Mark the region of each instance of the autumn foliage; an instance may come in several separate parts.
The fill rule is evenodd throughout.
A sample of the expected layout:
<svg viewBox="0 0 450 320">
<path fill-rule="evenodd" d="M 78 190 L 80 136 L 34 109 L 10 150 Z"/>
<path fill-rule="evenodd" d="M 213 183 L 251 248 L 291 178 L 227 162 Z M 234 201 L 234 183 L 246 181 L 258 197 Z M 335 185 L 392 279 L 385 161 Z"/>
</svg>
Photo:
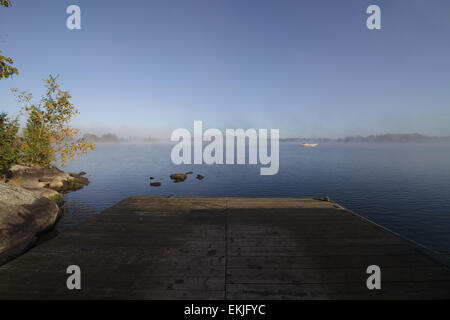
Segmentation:
<svg viewBox="0 0 450 320">
<path fill-rule="evenodd" d="M 95 149 L 95 144 L 78 138 L 79 130 L 70 126 L 70 120 L 79 113 L 70 101 L 71 97 L 67 91 L 61 90 L 56 77 L 51 76 L 45 80 L 46 92 L 38 104 L 33 103 L 33 95 L 25 91 L 20 92 L 16 89 L 11 89 L 16 95 L 19 104 L 27 116 L 25 127 L 22 132 L 22 137 L 18 137 L 19 127 L 18 119 L 10 120 L 5 112 L 0 114 L 0 173 L 7 171 L 11 166 L 18 162 L 23 162 L 47 166 L 56 161 L 62 166 L 66 166 L 68 160 L 74 160 L 78 156 Z M 3 56 L 0 51 L 0 79 L 18 75 L 18 69 L 13 66 L 14 62 L 11 58 Z M 11 6 L 11 0 L 0 0 L 0 6 L 7 7 Z"/>
<path fill-rule="evenodd" d="M 0 173 L 7 171 L 11 165 L 15 164 L 18 160 L 20 151 L 20 144 L 17 135 L 19 128 L 17 119 L 9 119 L 6 113 L 0 113 Z"/>
<path fill-rule="evenodd" d="M 6 78 L 10 77 L 15 74 L 18 75 L 18 69 L 14 67 L 13 66 L 14 61 L 10 58 L 1 55 L 1 50 L 0 52 L 0 79 L 2 78 Z"/>
<path fill-rule="evenodd" d="M 18 69 L 13 66 L 14 62 L 12 58 L 8 57 L 2 55 L 0 50 L 0 79 L 4 78 L 8 78 L 15 74 L 16 75 L 18 75 Z M 8 0 L 0 0 L 0 5 L 5 7 L 9 7 L 12 3 Z"/>
<path fill-rule="evenodd" d="M 66 166 L 68 160 L 74 160 L 79 156 L 95 149 L 96 145 L 78 137 L 79 133 L 78 129 L 71 127 L 70 122 L 79 112 L 70 101 L 71 96 L 68 92 L 61 89 L 56 77 L 51 76 L 45 80 L 46 93 L 37 104 L 33 103 L 33 98 L 32 94 L 25 91 L 20 92 L 16 89 L 11 89 L 16 95 L 19 104 L 27 116 L 25 127 L 22 133 L 23 137 L 21 144 L 21 149 L 22 161 L 35 164 L 46 166 L 53 162 L 58 161 L 60 166 Z"/>
</svg>

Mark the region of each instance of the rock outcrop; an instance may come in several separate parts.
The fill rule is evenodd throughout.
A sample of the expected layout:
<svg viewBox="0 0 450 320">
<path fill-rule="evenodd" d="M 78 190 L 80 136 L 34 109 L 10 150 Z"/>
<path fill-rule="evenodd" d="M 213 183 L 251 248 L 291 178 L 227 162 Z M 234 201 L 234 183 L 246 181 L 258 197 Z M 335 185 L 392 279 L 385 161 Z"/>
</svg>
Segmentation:
<svg viewBox="0 0 450 320">
<path fill-rule="evenodd" d="M 26 165 L 28 166 L 20 165 L 15 165 L 10 170 L 3 182 L 19 187 L 21 187 L 33 192 L 37 195 L 41 195 L 47 197 L 53 196 L 60 192 L 64 193 L 70 191 L 75 191 L 82 188 L 89 183 L 88 179 L 82 176 L 84 172 L 77 174 L 69 173 L 62 171 L 55 167 L 45 167 Z"/>
<path fill-rule="evenodd" d="M 36 240 L 36 236 L 48 229 L 52 228 L 57 220 L 60 211 L 57 205 L 52 201 L 45 197 L 39 196 L 29 190 L 0 182 L 0 264 L 12 257 L 19 254 Z"/>
</svg>

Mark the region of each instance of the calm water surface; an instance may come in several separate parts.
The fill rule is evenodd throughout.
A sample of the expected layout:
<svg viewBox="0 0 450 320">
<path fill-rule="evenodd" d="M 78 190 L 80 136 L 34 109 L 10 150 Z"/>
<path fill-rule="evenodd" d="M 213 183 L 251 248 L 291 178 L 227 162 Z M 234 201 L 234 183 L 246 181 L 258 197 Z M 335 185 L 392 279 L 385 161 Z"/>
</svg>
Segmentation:
<svg viewBox="0 0 450 320">
<path fill-rule="evenodd" d="M 343 206 L 410 239 L 414 240 L 438 251 L 450 253 L 450 144 L 348 144 L 344 143 L 322 144 L 315 148 L 303 148 L 291 143 L 281 143 L 280 148 L 280 170 L 276 176 L 259 176 L 259 165 L 185 165 L 175 166 L 170 159 L 171 145 L 157 144 L 99 144 L 96 150 L 80 160 L 69 164 L 67 171 L 73 172 L 86 171 L 91 183 L 82 190 L 65 195 L 66 205 L 65 214 L 58 227 L 62 231 L 130 196 L 141 195 L 162 196 L 229 196 L 252 197 L 329 197 Z M 172 183 L 168 176 L 172 173 L 191 171 L 195 171 L 184 183 Z M 149 187 L 151 175 L 163 183 L 161 187 Z M 200 181 L 195 179 L 197 172 L 206 178 Z"/>
</svg>

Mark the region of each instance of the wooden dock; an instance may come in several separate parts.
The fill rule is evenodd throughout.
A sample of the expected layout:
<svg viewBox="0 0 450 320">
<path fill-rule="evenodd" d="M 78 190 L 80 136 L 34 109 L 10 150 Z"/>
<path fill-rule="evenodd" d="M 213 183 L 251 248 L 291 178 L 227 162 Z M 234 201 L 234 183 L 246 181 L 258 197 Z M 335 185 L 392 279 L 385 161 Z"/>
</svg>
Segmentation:
<svg viewBox="0 0 450 320">
<path fill-rule="evenodd" d="M 292 299 L 385 299 L 450 298 L 450 269 L 434 260 L 394 234 L 331 202 L 308 199 L 129 197 L 98 215 L 38 246 L 21 256 L 0 267 L 0 299 L 7 299 Z M 66 286 L 66 267 L 77 264 L 81 269 L 81 290 L 68 290 Z M 366 268 L 370 265 L 378 265 L 381 269 L 381 290 L 368 290 Z"/>
</svg>

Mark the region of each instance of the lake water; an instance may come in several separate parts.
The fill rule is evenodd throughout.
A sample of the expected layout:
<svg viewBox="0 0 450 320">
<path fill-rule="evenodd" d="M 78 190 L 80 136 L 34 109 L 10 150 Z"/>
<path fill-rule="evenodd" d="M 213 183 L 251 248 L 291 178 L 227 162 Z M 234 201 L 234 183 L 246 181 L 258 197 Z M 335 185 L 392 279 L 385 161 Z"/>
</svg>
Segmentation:
<svg viewBox="0 0 450 320">
<path fill-rule="evenodd" d="M 115 204 L 126 197 L 138 195 L 151 196 L 228 196 L 251 197 L 320 197 L 327 196 L 343 206 L 405 237 L 416 241 L 432 249 L 445 253 L 450 253 L 450 144 L 355 144 L 339 143 L 321 144 L 315 148 L 302 148 L 292 143 L 280 143 L 280 169 L 278 174 L 273 176 L 260 176 L 259 165 L 173 165 L 170 159 L 171 145 L 157 144 L 98 144 L 97 149 L 80 160 L 70 163 L 66 170 L 72 172 L 86 171 L 91 183 L 82 190 L 65 195 L 66 205 L 65 215 L 61 220 L 58 227 L 61 232 Z M 168 178 L 171 173 L 183 173 L 191 170 L 195 172 L 184 183 L 174 183 Z M 149 187 L 151 175 L 163 183 L 161 187 Z M 202 180 L 194 179 L 197 173 L 206 177 Z"/>
</svg>

